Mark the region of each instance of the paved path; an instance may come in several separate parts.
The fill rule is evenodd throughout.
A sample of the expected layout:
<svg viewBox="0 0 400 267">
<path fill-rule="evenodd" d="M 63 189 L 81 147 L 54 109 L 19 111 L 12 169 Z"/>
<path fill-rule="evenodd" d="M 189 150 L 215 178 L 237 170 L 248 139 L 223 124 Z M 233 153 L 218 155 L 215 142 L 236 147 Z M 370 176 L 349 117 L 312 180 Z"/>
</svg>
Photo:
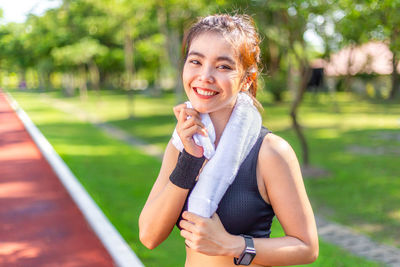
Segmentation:
<svg viewBox="0 0 400 267">
<path fill-rule="evenodd" d="M 400 267 L 400 249 L 394 247 L 381 244 L 373 241 L 368 237 L 358 233 L 348 227 L 335 223 L 326 220 L 322 217 L 317 215 L 316 218 L 317 226 L 319 235 L 324 241 L 332 243 L 356 255 L 367 259 L 385 264 L 388 266 Z M 132 136 L 127 132 L 121 129 L 101 121 L 100 119 L 93 115 L 77 109 L 72 105 L 59 100 L 44 98 L 56 108 L 73 115 L 83 121 L 89 122 L 104 131 L 112 137 L 125 142 L 135 147 L 139 147 L 143 152 L 162 159 L 162 150 L 155 146 L 146 143 Z"/>
<path fill-rule="evenodd" d="M 386 264 L 387 266 L 400 267 L 400 249 L 390 246 L 381 244 L 373 241 L 367 236 L 360 234 L 349 228 L 336 223 L 330 222 L 319 216 L 316 216 L 317 226 L 319 235 L 324 241 L 332 243 L 358 256 L 374 261 Z"/>
<path fill-rule="evenodd" d="M 19 119 L 6 100 L 5 96 L 0 91 L 0 266 L 114 266 L 113 261 L 97 237 L 86 222 L 83 216 L 47 162 L 44 158 Z"/>
</svg>

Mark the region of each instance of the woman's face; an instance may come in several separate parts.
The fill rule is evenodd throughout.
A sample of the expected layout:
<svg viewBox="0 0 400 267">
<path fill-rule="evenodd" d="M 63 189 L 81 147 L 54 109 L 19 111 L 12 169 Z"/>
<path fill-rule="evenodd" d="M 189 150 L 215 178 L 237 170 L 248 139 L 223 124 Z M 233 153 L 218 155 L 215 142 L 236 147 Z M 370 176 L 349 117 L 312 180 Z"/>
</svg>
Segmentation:
<svg viewBox="0 0 400 267">
<path fill-rule="evenodd" d="M 237 96 L 241 88 L 240 78 L 242 71 L 233 47 L 220 33 L 207 32 L 209 33 L 203 33 L 193 39 L 191 43 L 183 70 L 183 83 L 185 90 L 190 102 L 197 111 L 201 113 L 208 113 L 225 110 L 230 112 L 235 104 Z"/>
</svg>

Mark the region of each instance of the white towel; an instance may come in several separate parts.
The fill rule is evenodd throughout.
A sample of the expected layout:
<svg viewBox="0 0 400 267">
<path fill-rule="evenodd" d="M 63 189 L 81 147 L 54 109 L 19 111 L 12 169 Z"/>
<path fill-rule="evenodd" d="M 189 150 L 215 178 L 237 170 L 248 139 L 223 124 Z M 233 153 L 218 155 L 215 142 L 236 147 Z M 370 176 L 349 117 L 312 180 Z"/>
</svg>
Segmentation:
<svg viewBox="0 0 400 267">
<path fill-rule="evenodd" d="M 204 217 L 211 217 L 217 209 L 219 203 L 229 186 L 233 181 L 241 164 L 248 154 L 255 143 L 260 133 L 262 120 L 260 115 L 251 98 L 245 93 L 239 93 L 237 101 L 227 124 L 223 132 L 216 151 L 214 147 L 215 137 L 215 132 L 210 118 L 208 114 L 201 114 L 201 118 L 208 131 L 209 138 L 203 136 L 198 134 L 194 135 L 195 143 L 204 147 L 204 154 L 209 160 L 203 168 L 200 174 L 197 182 L 188 199 L 188 211 Z M 183 151 L 183 145 L 175 129 L 173 136 L 173 143 L 178 150 Z"/>
<path fill-rule="evenodd" d="M 208 137 L 206 137 L 200 134 L 194 134 L 193 138 L 196 144 L 203 147 L 204 153 L 203 151 L 204 156 L 208 159 L 211 159 L 212 157 L 215 153 L 215 145 L 214 145 L 216 137 L 215 132 L 215 130 L 211 120 L 208 114 L 205 114 L 201 113 L 200 115 L 202 123 L 203 123 L 207 131 L 208 135 Z M 176 130 L 176 128 L 173 133 L 173 138 L 172 142 L 176 148 L 180 151 L 182 151 L 184 147 L 178 134 Z M 188 101 L 184 103 L 186 104 L 188 108 L 192 108 L 192 104 Z M 187 119 L 188 119 L 192 116 L 188 116 Z"/>
</svg>

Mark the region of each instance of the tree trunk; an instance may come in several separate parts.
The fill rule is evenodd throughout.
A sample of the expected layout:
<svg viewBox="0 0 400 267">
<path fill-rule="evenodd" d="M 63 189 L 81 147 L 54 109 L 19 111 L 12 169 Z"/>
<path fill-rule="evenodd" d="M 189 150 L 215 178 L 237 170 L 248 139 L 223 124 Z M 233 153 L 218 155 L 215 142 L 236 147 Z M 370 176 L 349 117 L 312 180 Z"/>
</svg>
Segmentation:
<svg viewBox="0 0 400 267">
<path fill-rule="evenodd" d="M 160 32 L 164 35 L 165 39 L 162 50 L 160 52 L 158 72 L 158 76 L 156 80 L 153 95 L 160 95 L 162 86 L 161 81 L 163 79 L 168 78 L 168 69 L 170 66 L 170 62 L 168 54 L 170 44 L 169 39 L 168 25 L 167 16 L 167 12 L 165 8 L 164 1 L 158 0 L 157 3 L 157 19 Z"/>
<path fill-rule="evenodd" d="M 134 63 L 134 57 L 133 53 L 134 45 L 131 26 L 129 21 L 128 20 L 125 24 L 125 37 L 124 44 L 125 62 L 126 82 L 126 88 L 128 91 L 128 110 L 129 118 L 133 118 L 134 117 L 133 110 L 133 102 L 134 94 L 133 89 Z"/>
<path fill-rule="evenodd" d="M 132 35 L 132 31 L 131 26 L 129 22 L 125 22 L 125 31 L 124 48 L 125 58 L 124 56 L 125 62 L 125 66 L 126 80 L 127 78 L 126 85 L 125 89 L 129 90 L 133 89 L 133 82 L 134 68 L 133 59 L 134 61 L 133 54 L 133 49 L 134 45 Z"/>
<path fill-rule="evenodd" d="M 66 96 L 70 97 L 74 95 L 75 89 L 75 85 L 74 78 L 73 74 L 69 73 L 65 73 L 67 74 L 63 74 L 63 85 L 65 89 L 64 91 Z"/>
<path fill-rule="evenodd" d="M 28 89 L 27 88 L 26 79 L 26 71 L 25 69 L 21 69 L 20 74 L 19 85 L 19 89 L 24 90 Z"/>
<path fill-rule="evenodd" d="M 44 71 L 44 78 L 43 76 L 44 80 L 45 90 L 50 90 L 54 87 L 52 83 L 51 78 L 52 73 L 50 71 L 46 71 L 45 73 Z"/>
<path fill-rule="evenodd" d="M 45 79 L 46 73 L 43 71 L 39 70 L 37 71 L 38 75 L 39 87 L 39 91 L 42 92 L 46 90 L 46 84 Z"/>
<path fill-rule="evenodd" d="M 389 99 L 394 99 L 399 90 L 399 75 L 397 71 L 397 69 L 399 62 L 396 52 L 398 52 L 398 43 L 399 45 L 398 38 L 400 33 L 399 29 L 395 27 L 392 30 L 390 38 L 390 49 L 392 53 L 393 57 L 392 58 L 392 67 L 391 82 L 392 84 Z"/>
<path fill-rule="evenodd" d="M 344 91 L 346 92 L 350 92 L 352 74 L 351 73 L 351 68 L 353 65 L 353 53 L 355 48 L 354 45 L 351 45 L 349 49 L 350 49 L 349 54 L 348 60 L 347 61 L 347 65 L 346 74 L 344 78 Z"/>
<path fill-rule="evenodd" d="M 288 63 L 287 72 L 287 80 L 286 82 L 288 91 L 294 96 L 296 95 L 296 85 L 295 76 L 296 72 L 291 58 L 289 57 L 286 59 L 288 60 L 287 65 Z"/>
<path fill-rule="evenodd" d="M 87 100 L 88 95 L 87 94 L 87 81 L 86 68 L 84 64 L 82 64 L 79 69 L 79 85 L 80 97 L 82 101 Z"/>
<path fill-rule="evenodd" d="M 389 97 L 390 100 L 394 99 L 399 90 L 399 75 L 397 71 L 397 67 L 399 63 L 399 61 L 396 56 L 394 52 L 395 51 L 392 51 L 393 55 L 392 64 L 393 70 L 391 76 L 391 89 Z"/>
<path fill-rule="evenodd" d="M 176 80 L 175 91 L 176 103 L 180 103 L 182 102 L 184 98 L 184 94 L 185 94 L 182 82 L 182 75 L 183 65 L 184 63 L 179 53 L 180 49 L 180 44 L 179 40 L 182 39 L 179 35 L 178 29 L 174 28 L 170 33 L 169 43 L 170 42 L 171 42 L 170 59 L 173 65 L 173 67 L 175 71 Z"/>
<path fill-rule="evenodd" d="M 169 60 L 168 61 L 172 68 L 171 69 L 172 71 L 171 76 L 175 76 L 175 83 L 173 86 L 175 89 L 175 99 L 176 103 L 181 103 L 184 98 L 184 90 L 182 82 L 182 77 L 183 61 L 180 53 L 181 51 L 181 41 L 184 37 L 180 35 L 181 31 L 183 34 L 183 24 L 179 23 L 177 27 L 166 27 L 165 29 L 167 33 L 166 38 L 165 49 L 167 49 L 167 55 Z M 165 16 L 167 24 L 170 19 L 170 14 L 174 14 L 174 10 L 167 10 L 164 5 Z"/>
<path fill-rule="evenodd" d="M 272 42 L 270 42 L 268 48 L 269 57 L 270 61 L 268 66 L 267 69 L 270 76 L 274 76 L 280 69 L 280 65 L 282 54 L 279 50 L 280 48 L 279 46 Z"/>
<path fill-rule="evenodd" d="M 93 59 L 89 62 L 89 69 L 91 80 L 93 87 L 93 88 L 96 92 L 98 94 L 100 90 L 100 72 L 97 65 L 96 64 Z"/>
<path fill-rule="evenodd" d="M 300 125 L 297 119 L 297 112 L 302 100 L 307 87 L 307 84 L 310 78 L 311 74 L 311 67 L 301 64 L 300 70 L 301 80 L 300 84 L 299 84 L 293 101 L 291 107 L 290 111 L 290 115 L 292 119 L 292 126 L 294 130 L 300 141 L 301 146 L 302 150 L 302 154 L 303 166 L 309 166 L 309 160 L 308 145 L 305 137 L 303 133 Z"/>
</svg>

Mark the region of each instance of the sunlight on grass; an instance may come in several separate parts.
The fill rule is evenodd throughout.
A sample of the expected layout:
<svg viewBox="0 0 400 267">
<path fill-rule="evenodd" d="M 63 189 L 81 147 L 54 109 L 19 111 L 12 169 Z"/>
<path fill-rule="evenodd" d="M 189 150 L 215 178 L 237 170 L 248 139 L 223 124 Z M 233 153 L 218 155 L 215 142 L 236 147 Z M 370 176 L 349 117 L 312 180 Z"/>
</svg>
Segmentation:
<svg viewBox="0 0 400 267">
<path fill-rule="evenodd" d="M 161 98 L 152 99 L 146 96 L 137 96 L 134 103 L 136 115 L 135 120 L 127 119 L 126 96 L 106 91 L 101 97 L 101 103 L 97 105 L 94 96 L 89 94 L 89 101 L 83 102 L 76 98 L 61 98 L 58 93 L 51 93 L 41 98 L 39 94 L 13 92 L 21 106 L 25 109 L 70 167 L 113 223 L 147 266 L 182 266 L 184 254 L 182 241 L 176 228 L 168 240 L 154 251 L 149 251 L 139 244 L 137 233 L 137 217 L 157 174 L 160 162 L 145 155 L 120 142 L 111 139 L 97 129 L 78 120 L 75 116 L 61 112 L 50 105 L 52 96 L 101 117 L 106 121 L 161 147 L 165 147 L 175 125 L 175 118 L 171 111 L 175 101 L 171 95 Z M 399 129 L 397 120 L 400 116 L 399 106 L 362 102 L 355 104 L 356 99 L 338 94 L 337 99 L 340 113 L 333 113 L 333 104 L 321 96 L 320 102 L 316 104 L 307 99 L 300 111 L 300 120 L 303 124 L 310 147 L 311 162 L 330 171 L 333 175 L 320 179 L 304 179 L 314 210 L 332 220 L 351 226 L 355 229 L 379 241 L 394 245 L 399 245 L 400 233 L 392 229 L 400 229 L 400 222 L 395 211 L 399 210 L 400 196 L 400 186 L 398 157 L 392 155 L 358 154 L 349 150 L 348 146 L 400 148 Z M 264 101 L 264 124 L 277 134 L 283 136 L 294 148 L 301 160 L 298 140 L 290 129 L 290 121 L 287 104 L 274 104 Z M 378 266 L 351 256 L 334 246 L 328 245 L 321 240 L 321 250 L 320 257 L 314 266 Z M 284 235 L 275 222 L 272 227 L 274 236 Z"/>
<path fill-rule="evenodd" d="M 340 136 L 339 131 L 330 129 L 320 129 L 316 131 L 316 135 L 315 136 L 316 138 L 325 139 L 331 139 L 338 138 Z"/>
<path fill-rule="evenodd" d="M 60 150 L 64 151 L 68 151 L 69 156 L 70 155 L 83 156 L 92 156 L 96 155 L 99 156 L 114 155 L 118 153 L 118 149 L 114 146 L 102 146 L 84 145 L 80 145 L 62 144 L 58 144 L 57 146 Z"/>
</svg>

